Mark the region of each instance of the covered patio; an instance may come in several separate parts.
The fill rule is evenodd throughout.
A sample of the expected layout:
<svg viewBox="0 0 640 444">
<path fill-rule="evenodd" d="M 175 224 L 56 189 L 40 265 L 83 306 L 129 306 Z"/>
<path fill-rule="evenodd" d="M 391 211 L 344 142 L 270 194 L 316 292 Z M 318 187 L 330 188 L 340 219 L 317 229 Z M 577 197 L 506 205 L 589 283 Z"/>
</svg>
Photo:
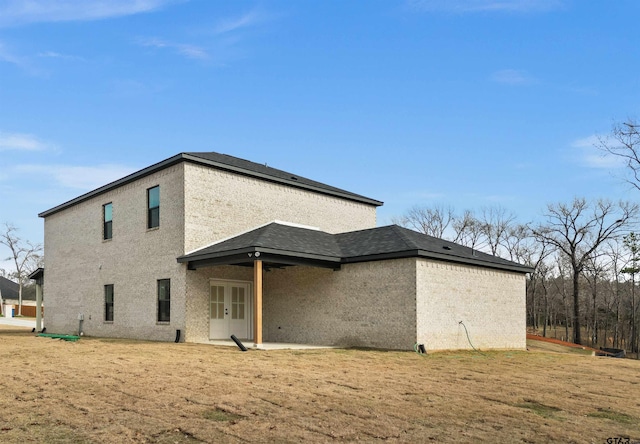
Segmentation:
<svg viewBox="0 0 640 444">
<path fill-rule="evenodd" d="M 214 244 L 178 258 L 178 263 L 187 263 L 187 270 L 194 271 L 200 269 L 227 265 L 253 268 L 252 295 L 252 315 L 253 347 L 260 348 L 318 347 L 309 345 L 293 344 L 264 344 L 263 339 L 263 317 L 264 273 L 296 266 L 316 267 L 337 270 L 341 267 L 340 249 L 332 235 L 317 230 L 275 222 L 254 230 Z M 231 341 L 210 338 L 209 343 L 220 345 L 236 345 Z M 223 307 L 224 315 L 229 316 L 228 309 Z"/>
<path fill-rule="evenodd" d="M 411 349 L 419 337 L 439 338 L 447 336 L 448 343 L 461 344 L 459 320 L 477 318 L 483 311 L 493 288 L 511 291 L 496 279 L 511 279 L 530 271 L 527 267 L 456 244 L 409 230 L 395 225 L 351 232 L 332 234 L 308 227 L 280 222 L 273 222 L 179 257 L 177 261 L 187 266 L 186 319 L 186 340 L 192 342 L 227 341 L 232 334 L 260 348 L 264 343 L 305 344 L 336 346 L 355 346 L 394 349 Z M 459 299 L 462 294 L 475 296 Z M 520 310 L 518 299 L 513 306 Z M 434 320 L 442 324 L 435 328 Z M 519 292 L 520 284 L 513 288 Z"/>
</svg>

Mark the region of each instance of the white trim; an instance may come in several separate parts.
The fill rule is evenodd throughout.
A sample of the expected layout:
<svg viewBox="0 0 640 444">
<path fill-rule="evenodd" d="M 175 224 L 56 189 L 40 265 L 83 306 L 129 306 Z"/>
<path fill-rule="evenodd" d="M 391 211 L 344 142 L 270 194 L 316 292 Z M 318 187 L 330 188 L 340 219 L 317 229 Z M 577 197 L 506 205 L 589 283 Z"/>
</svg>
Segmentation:
<svg viewBox="0 0 640 444">
<path fill-rule="evenodd" d="M 211 330 L 210 332 L 211 324 L 211 288 L 214 283 L 225 284 L 242 284 L 247 285 L 248 291 L 247 321 L 248 334 L 249 338 L 240 338 L 247 340 L 253 340 L 254 336 L 253 328 L 254 328 L 253 316 L 254 312 L 253 303 L 253 281 L 229 279 L 213 278 L 209 278 L 208 302 L 208 310 L 209 314 L 208 321 L 208 330 L 209 341 L 214 341 L 218 339 L 210 339 Z"/>
<path fill-rule="evenodd" d="M 202 249 L 210 247 L 247 233 L 274 223 L 281 225 L 307 229 L 311 230 L 320 231 L 320 227 L 309 226 L 301 224 L 291 222 L 276 220 L 272 220 L 272 221 L 262 224 L 227 237 L 218 240 L 206 245 L 184 253 L 184 256 L 191 254 Z"/>
<path fill-rule="evenodd" d="M 210 278 L 209 281 L 210 283 L 215 281 L 216 282 L 227 282 L 236 283 L 253 284 L 253 281 L 245 280 L 224 279 L 222 278 Z"/>
<path fill-rule="evenodd" d="M 311 230 L 320 231 L 319 227 L 302 224 L 291 222 L 286 221 L 274 220 L 273 223 L 276 223 L 282 225 L 294 227 L 307 229 Z"/>
</svg>

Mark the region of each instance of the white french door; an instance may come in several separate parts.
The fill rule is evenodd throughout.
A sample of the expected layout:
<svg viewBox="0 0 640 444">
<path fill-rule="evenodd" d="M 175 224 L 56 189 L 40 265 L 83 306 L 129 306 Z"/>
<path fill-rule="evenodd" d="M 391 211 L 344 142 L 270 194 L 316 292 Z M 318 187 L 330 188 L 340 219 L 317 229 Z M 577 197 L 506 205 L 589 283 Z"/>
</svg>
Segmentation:
<svg viewBox="0 0 640 444">
<path fill-rule="evenodd" d="M 252 339 L 251 331 L 252 297 L 250 290 L 250 283 L 244 282 L 222 281 L 212 280 L 210 284 L 210 339 L 228 339 L 232 334 L 241 339 Z"/>
</svg>

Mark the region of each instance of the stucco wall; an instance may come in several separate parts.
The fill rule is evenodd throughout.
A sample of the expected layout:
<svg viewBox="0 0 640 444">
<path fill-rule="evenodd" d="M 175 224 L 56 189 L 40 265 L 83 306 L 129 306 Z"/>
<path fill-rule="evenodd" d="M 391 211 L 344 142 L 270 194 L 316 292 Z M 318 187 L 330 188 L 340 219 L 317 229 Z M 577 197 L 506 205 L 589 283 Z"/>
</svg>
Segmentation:
<svg viewBox="0 0 640 444">
<path fill-rule="evenodd" d="M 179 164 L 49 216 L 45 218 L 46 320 L 47 331 L 53 333 L 73 333 L 78 331 L 78 314 L 84 314 L 84 334 L 98 336 L 139 338 L 168 341 L 175 339 L 175 329 L 185 330 L 184 309 L 185 266 L 176 263 L 176 257 L 183 253 L 183 165 Z M 157 325 L 157 279 L 171 279 L 171 322 L 167 325 Z M 147 230 L 147 188 L 160 184 L 160 225 L 158 229 Z M 114 322 L 109 324 L 104 322 L 104 288 L 105 284 L 114 284 Z M 113 240 L 103 241 L 103 223 L 102 205 L 113 202 Z"/>
<path fill-rule="evenodd" d="M 524 274 L 422 259 L 417 259 L 417 322 L 418 342 L 424 343 L 427 350 L 456 349 L 467 349 L 471 348 L 461 321 L 466 325 L 472 344 L 477 348 L 484 349 L 526 349 L 526 311 L 525 278 Z"/>
<path fill-rule="evenodd" d="M 278 220 L 319 227 L 323 231 L 335 233 L 376 227 L 376 207 L 261 180 L 186 162 L 185 167 L 185 251 L 189 252 L 208 245 L 217 240 L 231 236 L 274 220 Z"/>
</svg>

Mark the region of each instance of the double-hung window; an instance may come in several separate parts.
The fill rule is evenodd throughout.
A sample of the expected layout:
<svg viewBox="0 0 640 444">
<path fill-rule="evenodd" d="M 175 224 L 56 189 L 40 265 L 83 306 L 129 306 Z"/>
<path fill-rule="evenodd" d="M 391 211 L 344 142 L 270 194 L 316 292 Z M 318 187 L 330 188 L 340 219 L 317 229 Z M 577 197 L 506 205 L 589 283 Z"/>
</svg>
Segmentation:
<svg viewBox="0 0 640 444">
<path fill-rule="evenodd" d="M 157 281 L 157 294 L 158 298 L 157 311 L 157 322 L 170 322 L 170 279 L 163 279 Z"/>
<path fill-rule="evenodd" d="M 159 227 L 160 205 L 160 186 L 156 186 L 151 188 L 147 189 L 147 228 L 150 229 L 154 228 Z"/>
<path fill-rule="evenodd" d="M 105 313 L 104 320 L 111 323 L 114 319 L 114 284 L 104 285 L 105 303 Z"/>
<path fill-rule="evenodd" d="M 107 204 L 103 205 L 103 239 L 106 240 L 112 239 L 113 233 L 113 228 L 112 223 L 113 225 L 112 202 Z"/>
</svg>

